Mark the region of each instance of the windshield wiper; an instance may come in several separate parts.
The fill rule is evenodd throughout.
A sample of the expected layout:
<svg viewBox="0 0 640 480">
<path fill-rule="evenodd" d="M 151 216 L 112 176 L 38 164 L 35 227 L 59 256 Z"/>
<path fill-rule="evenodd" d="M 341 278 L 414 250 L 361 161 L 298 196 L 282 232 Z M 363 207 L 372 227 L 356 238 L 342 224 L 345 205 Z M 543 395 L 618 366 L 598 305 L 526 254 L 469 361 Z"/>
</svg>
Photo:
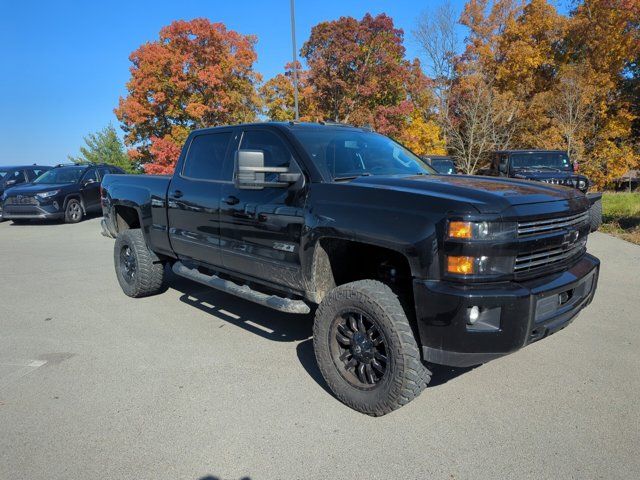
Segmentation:
<svg viewBox="0 0 640 480">
<path fill-rule="evenodd" d="M 334 176 L 333 181 L 346 181 L 355 179 L 359 177 L 366 176 L 371 176 L 372 174 L 368 172 L 364 172 L 364 173 L 353 175 L 347 176 L 335 177 Z"/>
</svg>

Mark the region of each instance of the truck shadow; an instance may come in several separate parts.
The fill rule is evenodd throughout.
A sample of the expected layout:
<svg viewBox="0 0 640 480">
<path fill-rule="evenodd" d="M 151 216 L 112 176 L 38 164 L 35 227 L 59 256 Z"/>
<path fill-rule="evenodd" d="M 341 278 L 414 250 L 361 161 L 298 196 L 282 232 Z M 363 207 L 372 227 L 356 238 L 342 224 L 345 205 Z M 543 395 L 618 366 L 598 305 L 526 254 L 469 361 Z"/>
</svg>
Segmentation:
<svg viewBox="0 0 640 480">
<path fill-rule="evenodd" d="M 306 315 L 287 314 L 270 309 L 199 284 L 177 276 L 167 269 L 168 287 L 182 293 L 180 301 L 192 307 L 196 308 L 230 324 L 272 341 L 281 342 L 299 342 L 296 348 L 296 354 L 301 365 L 312 379 L 329 394 L 333 396 L 322 376 L 316 362 L 313 346 L 312 335 L 314 312 Z M 430 367 L 432 371 L 432 379 L 428 388 L 438 387 L 477 367 L 459 368 L 435 365 Z"/>
<path fill-rule="evenodd" d="M 291 342 L 309 339 L 312 334 L 313 314 L 301 315 L 287 314 L 270 309 L 182 278 L 170 273 L 168 281 L 169 287 L 182 293 L 180 301 L 233 325 L 270 340 L 280 342 Z"/>
</svg>

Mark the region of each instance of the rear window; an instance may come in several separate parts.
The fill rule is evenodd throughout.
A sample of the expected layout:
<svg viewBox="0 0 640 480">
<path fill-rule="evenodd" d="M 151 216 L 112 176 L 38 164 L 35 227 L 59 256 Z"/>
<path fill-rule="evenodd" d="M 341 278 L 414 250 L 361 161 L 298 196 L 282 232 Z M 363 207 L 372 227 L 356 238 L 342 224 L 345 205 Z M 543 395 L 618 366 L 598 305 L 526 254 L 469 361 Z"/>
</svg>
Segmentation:
<svg viewBox="0 0 640 480">
<path fill-rule="evenodd" d="M 222 180 L 222 173 L 223 163 L 232 132 L 215 133 L 199 135 L 194 137 L 190 144 L 182 174 L 185 177 L 202 180 Z"/>
</svg>

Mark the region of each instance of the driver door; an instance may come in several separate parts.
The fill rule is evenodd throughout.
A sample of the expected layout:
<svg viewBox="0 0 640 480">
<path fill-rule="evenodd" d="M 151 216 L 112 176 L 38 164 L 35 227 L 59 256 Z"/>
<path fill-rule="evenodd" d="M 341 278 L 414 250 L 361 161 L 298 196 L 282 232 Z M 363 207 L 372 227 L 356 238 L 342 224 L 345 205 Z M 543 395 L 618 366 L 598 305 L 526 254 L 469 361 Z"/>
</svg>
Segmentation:
<svg viewBox="0 0 640 480">
<path fill-rule="evenodd" d="M 303 206 L 305 201 L 299 191 L 292 187 L 288 188 L 267 187 L 260 189 L 238 189 L 232 181 L 234 172 L 234 160 L 235 155 L 231 155 L 225 173 L 229 181 L 223 184 L 220 205 L 220 229 L 223 265 L 227 269 L 247 276 L 265 280 L 295 289 L 302 289 L 300 254 L 301 233 L 304 222 Z M 258 127 L 244 129 L 239 144 L 239 149 L 259 150 L 264 153 L 264 167 L 288 167 L 290 171 L 302 172 L 287 141 L 274 131 Z M 265 181 L 276 181 L 275 174 L 265 174 Z"/>
<path fill-rule="evenodd" d="M 92 211 L 98 209 L 100 206 L 99 182 L 96 168 L 90 168 L 83 176 L 80 183 L 80 190 L 85 211 Z"/>
</svg>

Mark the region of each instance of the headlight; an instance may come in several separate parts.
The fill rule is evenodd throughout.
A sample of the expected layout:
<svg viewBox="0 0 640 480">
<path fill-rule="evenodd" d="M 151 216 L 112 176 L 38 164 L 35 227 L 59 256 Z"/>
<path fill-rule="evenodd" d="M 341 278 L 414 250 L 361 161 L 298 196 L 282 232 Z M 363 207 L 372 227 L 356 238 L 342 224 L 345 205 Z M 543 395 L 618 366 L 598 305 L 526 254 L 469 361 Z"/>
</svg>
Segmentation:
<svg viewBox="0 0 640 480">
<path fill-rule="evenodd" d="M 513 257 L 491 257 L 483 256 L 479 257 L 465 256 L 447 256 L 446 261 L 446 270 L 449 274 L 466 276 L 469 275 L 483 276 L 488 275 L 505 275 L 513 272 Z"/>
<path fill-rule="evenodd" d="M 36 196 L 42 199 L 50 198 L 51 197 L 56 195 L 61 191 L 59 190 L 52 190 L 54 191 L 50 191 L 38 193 L 37 192 Z"/>
<path fill-rule="evenodd" d="M 476 240 L 494 240 L 508 238 L 514 238 L 517 227 L 515 222 L 492 222 L 450 221 L 447 228 L 447 236 L 449 239 Z"/>
</svg>

